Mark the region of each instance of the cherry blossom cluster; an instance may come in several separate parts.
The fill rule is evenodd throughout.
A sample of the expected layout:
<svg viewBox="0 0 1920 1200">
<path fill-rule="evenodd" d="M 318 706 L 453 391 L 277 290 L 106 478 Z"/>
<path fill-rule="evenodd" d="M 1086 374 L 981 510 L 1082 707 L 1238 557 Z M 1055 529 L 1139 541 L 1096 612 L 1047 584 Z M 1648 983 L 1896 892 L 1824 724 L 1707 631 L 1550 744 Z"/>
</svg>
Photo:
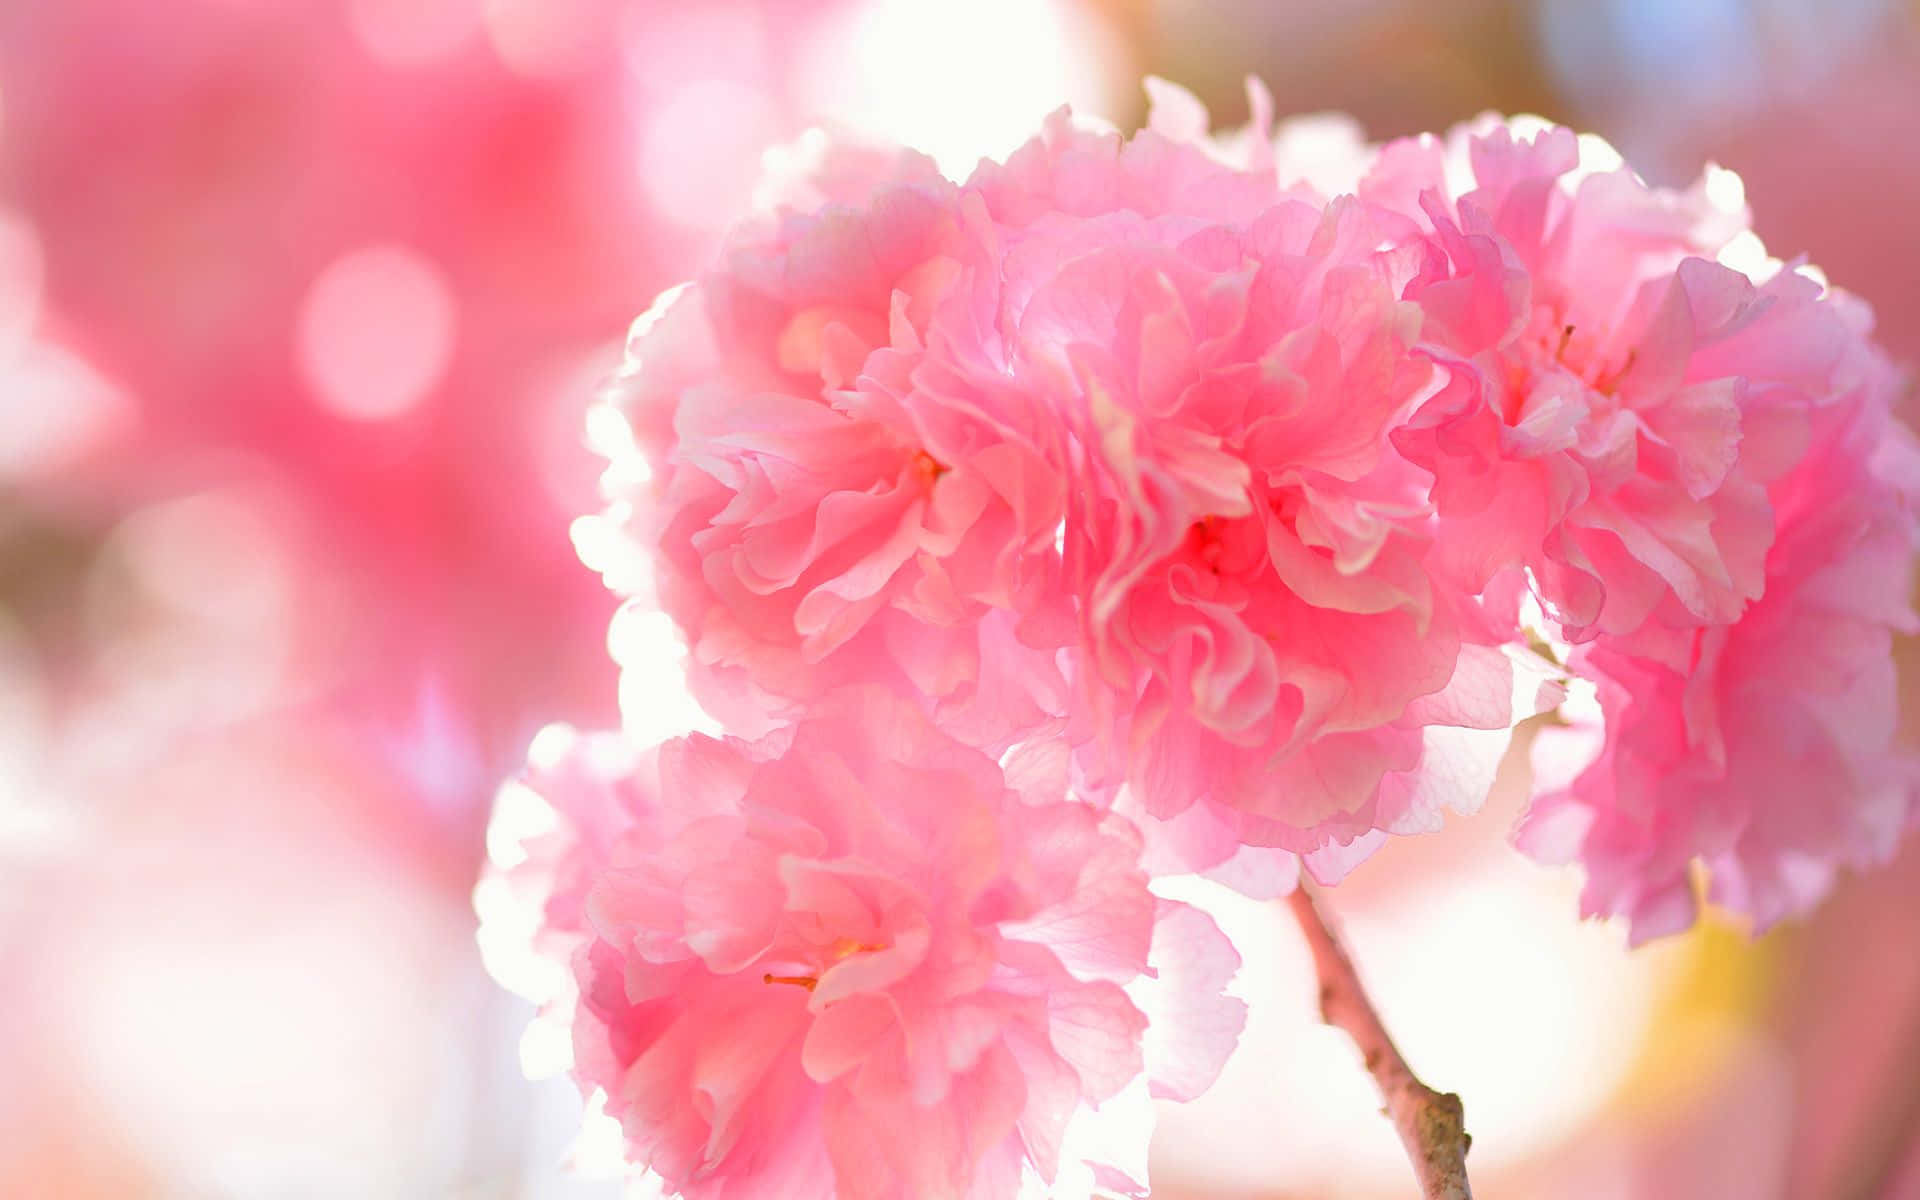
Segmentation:
<svg viewBox="0 0 1920 1200">
<path fill-rule="evenodd" d="M 684 1196 L 994 1197 L 1142 1191 L 1145 1106 L 1204 1090 L 1235 1043 L 1244 1009 L 1226 990 L 1238 958 L 1207 916 L 1154 895 L 1156 876 L 1200 873 L 1261 899 L 1338 879 L 1390 835 L 1424 832 L 1480 804 L 1515 723 L 1549 712 L 1521 848 L 1586 870 L 1585 911 L 1627 917 L 1636 940 L 1690 925 L 1701 893 L 1763 925 L 1814 903 L 1842 866 L 1881 859 L 1916 820 L 1915 760 L 1896 746 L 1892 636 L 1907 631 L 1920 455 L 1892 412 L 1901 378 L 1871 341 L 1868 311 L 1803 266 L 1770 261 L 1748 230 L 1737 178 L 1715 170 L 1689 191 L 1649 187 L 1601 141 L 1540 122 L 1486 118 L 1448 134 L 1371 146 L 1337 121 L 1273 125 L 1257 85 L 1248 129 L 1216 136 L 1192 96 L 1155 81 L 1150 125 L 1129 139 L 1058 113 L 1031 142 L 956 184 L 915 153 L 815 141 L 768 184 L 769 215 L 735 231 L 718 263 L 641 319 L 608 400 L 629 445 L 607 474 L 616 587 L 669 615 L 686 639 L 686 685 L 728 732 L 638 750 L 621 735 L 581 738 L 526 777 L 552 821 L 499 876 L 534 914 L 530 946 L 567 977 L 547 999 L 636 1161 Z"/>
</svg>

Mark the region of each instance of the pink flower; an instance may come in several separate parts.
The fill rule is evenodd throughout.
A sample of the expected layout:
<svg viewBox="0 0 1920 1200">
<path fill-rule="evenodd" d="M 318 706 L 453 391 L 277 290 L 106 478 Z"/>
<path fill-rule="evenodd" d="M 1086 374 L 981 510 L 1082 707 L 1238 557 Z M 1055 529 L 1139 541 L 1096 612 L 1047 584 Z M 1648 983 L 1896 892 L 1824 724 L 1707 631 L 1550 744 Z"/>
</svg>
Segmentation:
<svg viewBox="0 0 1920 1200">
<path fill-rule="evenodd" d="M 1602 639 L 1577 653 L 1574 666 L 1597 679 L 1605 730 L 1576 730 L 1570 738 L 1598 746 L 1598 758 L 1566 786 L 1536 800 L 1518 835 L 1523 849 L 1548 861 L 1580 860 L 1589 874 L 1581 905 L 1588 914 L 1626 915 L 1636 942 L 1684 928 L 1694 921 L 1698 899 L 1690 871 L 1695 862 L 1705 867 L 1708 899 L 1751 917 L 1758 929 L 1807 910 L 1827 892 L 1841 866 L 1884 862 L 1914 818 L 1920 759 L 1893 745 L 1898 711 L 1891 636 L 1920 629 L 1909 604 L 1920 479 L 1920 450 L 1888 414 L 1889 371 L 1859 347 L 1872 369 L 1857 389 L 1815 414 L 1808 455 L 1769 490 L 1779 527 L 1767 557 L 1764 592 L 1735 622 L 1673 636 L 1660 647 Z M 1835 298 L 1835 311 L 1855 316 Z"/>
<path fill-rule="evenodd" d="M 1269 155 L 1201 143 L 1190 96 L 1161 85 L 1151 128 L 1128 140 L 1078 129 L 1061 117 L 1003 167 L 986 163 L 969 183 L 1007 229 L 999 327 L 1013 340 L 1016 377 L 1071 428 L 1076 449 L 1064 562 L 1081 623 L 1074 681 L 1090 776 L 1126 778 L 1149 815 L 1181 825 L 1164 829 L 1191 867 L 1215 867 L 1247 845 L 1343 858 L 1375 831 L 1432 829 L 1441 806 L 1474 807 L 1485 788 L 1429 789 L 1418 779 L 1432 726 L 1505 731 L 1512 719 L 1513 667 L 1497 648 L 1511 620 L 1432 577 L 1430 477 L 1396 450 L 1388 434 L 1447 378 L 1417 344 L 1423 313 L 1401 298 L 1425 264 L 1426 238 L 1413 217 L 1348 197 L 1329 203 L 1281 189 Z M 1255 891 L 1284 890 L 1285 879 L 1271 874 Z"/>
<path fill-rule="evenodd" d="M 1455 133 L 1445 149 L 1430 140 L 1389 145 L 1359 189 L 1362 195 L 1414 197 L 1433 227 L 1436 257 L 1407 293 L 1425 312 L 1422 345 L 1452 369 L 1450 383 L 1396 437 L 1397 445 L 1434 472 L 1433 497 L 1442 518 L 1434 560 L 1462 587 L 1477 591 L 1496 573 L 1522 564 L 1568 639 L 1727 623 L 1760 595 L 1773 522 L 1765 489 L 1799 454 L 1808 410 L 1845 388 L 1847 332 L 1812 282 L 1787 271 L 1760 287 L 1713 259 L 1746 225 L 1735 178 L 1721 172 L 1685 194 L 1649 188 L 1594 139 L 1583 144 L 1567 129 L 1483 122 Z M 1463 173 L 1473 187 L 1446 183 Z"/>
<path fill-rule="evenodd" d="M 1187 1099 L 1210 1084 L 1238 1035 L 1244 1006 L 1220 994 L 1238 959 L 1207 917 L 1148 892 L 1137 833 L 1120 817 L 1065 797 L 1065 751 L 1045 742 L 1011 756 L 1005 769 L 877 692 L 835 701 L 835 711 L 755 743 L 694 737 L 669 742 L 619 781 L 568 769 L 548 776 L 546 800 L 562 815 L 556 840 L 514 869 L 550 881 L 541 911 L 578 983 L 573 1035 L 582 1086 L 604 1089 L 607 1111 L 623 1125 L 632 1157 L 684 1196 L 1005 1197 L 1028 1181 L 1141 1192 L 1150 1094 Z"/>
<path fill-rule="evenodd" d="M 586 907 L 589 890 L 625 841 L 643 835 L 659 809 L 657 748 L 641 749 L 617 733 L 580 734 L 565 726 L 549 726 L 536 741 L 526 771 L 497 793 L 488 833 L 490 863 L 475 892 L 475 907 L 481 919 L 479 941 L 487 968 L 501 984 L 542 1006 L 540 1020 L 570 1034 L 579 994 L 566 965 L 592 940 Z"/>
<path fill-rule="evenodd" d="M 1630 915 L 1636 940 L 1690 924 L 1696 907 L 1688 864 L 1708 866 L 1711 897 L 1766 924 L 1812 904 L 1842 864 L 1884 859 L 1911 811 L 1912 767 L 1890 747 L 1895 709 L 1888 632 L 1909 625 L 1905 599 L 1914 524 L 1905 496 L 1916 477 L 1903 430 L 1888 421 L 1889 371 L 1869 343 L 1865 312 L 1800 271 L 1773 266 L 1758 284 L 1729 263 L 1766 271 L 1732 175 L 1712 171 L 1686 193 L 1647 187 L 1602 143 L 1553 126 L 1485 118 L 1446 139 L 1404 139 L 1362 158 L 1336 156 L 1358 197 L 1421 220 L 1428 259 L 1401 294 L 1423 314 L 1418 349 L 1444 370 L 1444 382 L 1390 438 L 1397 449 L 1432 472 L 1431 501 L 1439 517 L 1427 563 L 1441 589 L 1498 593 L 1519 570 L 1546 611 L 1540 630 L 1577 644 L 1572 671 L 1596 679 L 1605 722 L 1543 739 L 1580 778 L 1536 803 L 1521 842 L 1542 858 L 1580 858 L 1589 870 L 1586 911 Z"/>
<path fill-rule="evenodd" d="M 616 398 L 638 436 L 645 482 L 613 492 L 633 539 L 650 558 L 657 600 L 688 634 L 695 694 L 739 728 L 758 728 L 849 682 L 888 682 L 905 695 L 926 698 L 944 722 L 985 745 L 1053 720 L 1062 702 L 1053 653 L 1070 627 L 1058 591 L 1059 554 L 1054 544 L 1065 496 L 1053 429 L 1000 382 L 990 331 L 977 323 L 978 293 L 996 286 L 998 266 L 981 212 L 919 157 L 901 154 L 883 174 L 870 155 L 828 155 L 812 184 L 784 183 L 787 197 L 825 201 L 812 212 L 790 207 L 737 233 L 721 265 L 675 297 L 634 339 Z"/>
<path fill-rule="evenodd" d="M 1423 313 L 1401 297 L 1432 263 L 1428 235 L 1415 217 L 1351 198 L 1326 204 L 1305 187 L 1284 191 L 1258 141 L 1235 156 L 1193 140 L 1189 96 L 1161 87 L 1154 127 L 1129 140 L 1086 130 L 1058 113 L 1034 141 L 955 188 L 910 154 L 882 173 L 869 152 L 824 153 L 817 185 L 782 184 L 783 194 L 822 207 L 788 210 L 739 234 L 723 266 L 668 301 L 637 334 L 617 394 L 649 469 L 616 471 L 616 512 L 652 564 L 656 597 L 689 635 L 695 692 L 736 729 L 763 729 L 846 683 L 886 683 L 972 743 L 1000 746 L 1061 720 L 1073 696 L 1082 769 L 1099 789 L 1130 781 L 1153 819 L 1208 808 L 1155 842 L 1195 868 L 1220 867 L 1246 844 L 1272 851 L 1261 892 L 1282 888 L 1297 851 L 1351 864 L 1375 832 L 1432 829 L 1441 808 L 1477 805 L 1500 739 L 1454 735 L 1506 730 L 1513 718 L 1512 584 L 1483 601 L 1434 584 L 1429 475 L 1394 447 L 1388 434 L 1449 377 L 1417 344 Z M 1477 760 L 1461 774 L 1422 771 L 1430 753 Z"/>
<path fill-rule="evenodd" d="M 1128 139 L 1053 116 L 1030 143 L 955 186 L 917 157 L 821 143 L 776 189 L 790 206 L 735 235 L 729 257 L 638 330 L 617 394 L 641 453 L 613 470 L 615 508 L 661 604 L 689 635 L 694 686 L 706 706 L 743 734 L 801 718 L 841 687 L 880 685 L 963 741 L 997 754 L 1030 738 L 1064 736 L 1080 788 L 1144 828 L 1151 870 L 1200 870 L 1256 896 L 1291 889 L 1301 868 L 1334 881 L 1389 835 L 1421 832 L 1480 803 L 1512 722 L 1559 703 L 1561 666 L 1535 648 L 1548 638 L 1580 647 L 1565 669 L 1599 679 L 1610 722 L 1576 807 L 1667 830 L 1630 854 L 1597 816 L 1590 841 L 1597 909 L 1640 912 L 1697 856 L 1717 857 L 1728 902 L 1773 915 L 1813 892 L 1834 863 L 1872 857 L 1910 812 L 1878 726 L 1849 725 L 1847 812 L 1819 829 L 1759 799 L 1717 824 L 1697 805 L 1637 798 L 1729 771 L 1735 745 L 1788 745 L 1756 723 L 1804 701 L 1804 684 L 1766 674 L 1792 655 L 1754 647 L 1846 643 L 1848 687 L 1884 677 L 1884 646 L 1832 614 L 1807 581 L 1834 571 L 1902 572 L 1903 468 L 1889 459 L 1859 533 L 1803 535 L 1806 490 L 1865 462 L 1831 457 L 1887 420 L 1887 376 L 1859 313 L 1797 268 L 1766 271 L 1732 176 L 1713 172 L 1687 193 L 1649 188 L 1600 142 L 1536 122 L 1485 119 L 1452 135 L 1367 147 L 1344 125 L 1268 131 L 1269 101 L 1255 85 L 1250 129 L 1215 138 L 1195 98 L 1157 82 L 1149 128 Z"/>
</svg>

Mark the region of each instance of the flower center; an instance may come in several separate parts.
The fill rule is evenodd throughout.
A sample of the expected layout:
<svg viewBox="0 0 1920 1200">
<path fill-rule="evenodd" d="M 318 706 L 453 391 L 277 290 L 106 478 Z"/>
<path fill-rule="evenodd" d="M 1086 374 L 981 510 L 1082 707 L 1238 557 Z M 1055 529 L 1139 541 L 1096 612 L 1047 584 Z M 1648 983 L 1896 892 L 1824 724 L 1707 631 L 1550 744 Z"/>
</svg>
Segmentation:
<svg viewBox="0 0 1920 1200">
<path fill-rule="evenodd" d="M 1225 519 L 1216 515 L 1207 515 L 1190 527 L 1190 543 L 1197 556 L 1206 567 L 1217 574 L 1223 549 L 1221 539 L 1226 523 Z"/>
<path fill-rule="evenodd" d="M 856 954 L 881 952 L 889 947 L 883 944 L 864 943 L 842 936 L 828 948 L 822 971 Z M 767 972 L 763 977 L 763 983 L 796 986 L 812 992 L 818 984 L 818 975 L 777 975 Z"/>
<path fill-rule="evenodd" d="M 1637 347 L 1630 347 L 1617 363 L 1602 357 L 1591 337 L 1582 337 L 1579 325 L 1561 322 L 1550 310 L 1536 315 L 1532 338 L 1535 355 L 1516 358 L 1509 365 L 1506 420 L 1511 425 L 1520 420 L 1518 408 L 1538 375 L 1558 369 L 1569 375 L 1590 391 L 1601 396 L 1611 397 L 1616 393 L 1620 380 L 1634 366 L 1638 352 Z"/>
<path fill-rule="evenodd" d="M 920 450 L 914 455 L 912 462 L 916 470 L 930 484 L 951 469 L 944 465 L 924 450 Z"/>
</svg>

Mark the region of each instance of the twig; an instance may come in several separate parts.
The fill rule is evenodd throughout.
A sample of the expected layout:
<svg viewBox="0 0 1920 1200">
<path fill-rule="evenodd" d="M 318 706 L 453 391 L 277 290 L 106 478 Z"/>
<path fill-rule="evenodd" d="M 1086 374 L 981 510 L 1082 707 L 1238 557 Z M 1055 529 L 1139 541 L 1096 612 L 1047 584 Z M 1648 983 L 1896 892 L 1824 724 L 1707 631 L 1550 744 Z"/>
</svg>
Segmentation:
<svg viewBox="0 0 1920 1200">
<path fill-rule="evenodd" d="M 1415 1077 L 1386 1030 L 1362 986 L 1352 962 L 1303 883 L 1289 898 L 1290 906 L 1309 943 L 1320 983 L 1320 1007 L 1324 1021 L 1350 1034 L 1385 1100 L 1386 1109 L 1412 1162 L 1426 1200 L 1472 1200 L 1465 1159 L 1472 1140 L 1465 1130 L 1463 1105 L 1458 1094 L 1436 1092 Z"/>
</svg>

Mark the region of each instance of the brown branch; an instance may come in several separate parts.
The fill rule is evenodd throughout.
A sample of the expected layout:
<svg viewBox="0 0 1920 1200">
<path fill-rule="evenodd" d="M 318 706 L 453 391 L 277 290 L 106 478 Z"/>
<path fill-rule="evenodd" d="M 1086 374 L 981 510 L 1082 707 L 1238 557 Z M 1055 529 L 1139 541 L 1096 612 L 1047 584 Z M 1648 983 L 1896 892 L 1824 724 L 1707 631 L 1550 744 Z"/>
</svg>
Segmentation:
<svg viewBox="0 0 1920 1200">
<path fill-rule="evenodd" d="M 1409 1156 L 1427 1200 L 1472 1200 L 1465 1159 L 1472 1140 L 1465 1130 L 1463 1105 L 1458 1094 L 1436 1092 L 1416 1078 L 1395 1046 L 1363 988 L 1351 960 L 1303 883 L 1289 898 L 1289 904 L 1309 944 L 1320 983 L 1320 1007 L 1324 1021 L 1347 1032 L 1355 1042 L 1384 1099 L 1390 1117 Z"/>
</svg>

